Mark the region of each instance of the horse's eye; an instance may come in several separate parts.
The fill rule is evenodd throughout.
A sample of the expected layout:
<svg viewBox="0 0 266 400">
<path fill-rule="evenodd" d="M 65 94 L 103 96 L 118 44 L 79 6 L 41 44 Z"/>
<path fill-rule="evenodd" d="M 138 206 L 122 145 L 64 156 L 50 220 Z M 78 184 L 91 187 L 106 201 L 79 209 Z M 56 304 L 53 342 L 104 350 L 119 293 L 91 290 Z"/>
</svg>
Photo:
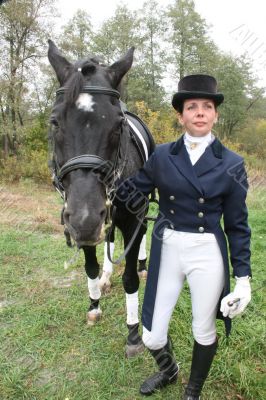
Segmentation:
<svg viewBox="0 0 266 400">
<path fill-rule="evenodd" d="M 53 116 L 50 118 L 50 122 L 54 127 L 58 128 L 59 126 L 58 120 L 54 117 Z"/>
</svg>

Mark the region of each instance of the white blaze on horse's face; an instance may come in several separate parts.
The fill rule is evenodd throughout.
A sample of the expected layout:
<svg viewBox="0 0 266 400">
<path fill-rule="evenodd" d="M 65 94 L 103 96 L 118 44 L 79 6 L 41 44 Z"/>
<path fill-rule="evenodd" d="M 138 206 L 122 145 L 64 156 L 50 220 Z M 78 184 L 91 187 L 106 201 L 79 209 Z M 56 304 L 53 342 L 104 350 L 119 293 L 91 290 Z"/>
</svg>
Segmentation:
<svg viewBox="0 0 266 400">
<path fill-rule="evenodd" d="M 95 104 L 93 100 L 93 96 L 87 93 L 81 93 L 76 101 L 76 104 L 77 108 L 83 111 L 88 112 L 92 112 L 94 111 L 93 106 Z"/>
<path fill-rule="evenodd" d="M 85 207 L 84 207 L 82 211 L 81 209 L 81 223 L 85 222 L 87 218 L 88 218 L 90 214 L 88 209 Z"/>
</svg>

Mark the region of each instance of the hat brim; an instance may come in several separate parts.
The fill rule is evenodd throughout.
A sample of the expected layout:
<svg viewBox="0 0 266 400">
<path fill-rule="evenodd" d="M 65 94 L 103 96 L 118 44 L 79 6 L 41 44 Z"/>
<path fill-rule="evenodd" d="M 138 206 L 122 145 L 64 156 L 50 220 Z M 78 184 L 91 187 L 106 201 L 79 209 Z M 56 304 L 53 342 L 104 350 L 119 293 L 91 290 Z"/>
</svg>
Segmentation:
<svg viewBox="0 0 266 400">
<path fill-rule="evenodd" d="M 219 106 L 224 100 L 224 95 L 221 93 L 214 93 L 216 94 L 205 92 L 198 92 L 200 91 L 194 92 L 185 91 L 181 91 L 174 94 L 172 100 L 172 106 L 177 110 L 179 105 L 180 106 L 183 102 L 184 100 L 191 99 L 209 99 L 213 100 L 216 106 Z"/>
</svg>

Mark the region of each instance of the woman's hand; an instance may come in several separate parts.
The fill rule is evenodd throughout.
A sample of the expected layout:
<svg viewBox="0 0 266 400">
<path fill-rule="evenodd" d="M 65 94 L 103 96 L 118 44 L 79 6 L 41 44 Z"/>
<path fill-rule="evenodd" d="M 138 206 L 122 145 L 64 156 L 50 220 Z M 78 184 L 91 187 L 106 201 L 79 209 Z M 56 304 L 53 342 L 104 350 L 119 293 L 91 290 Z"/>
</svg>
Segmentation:
<svg viewBox="0 0 266 400">
<path fill-rule="evenodd" d="M 241 278 L 236 277 L 236 284 L 233 292 L 229 294 L 222 299 L 221 304 L 220 310 L 224 317 L 234 318 L 235 316 L 240 314 L 244 311 L 251 299 L 251 289 L 249 279 L 251 279 L 247 276 L 245 277 L 239 277 Z"/>
</svg>

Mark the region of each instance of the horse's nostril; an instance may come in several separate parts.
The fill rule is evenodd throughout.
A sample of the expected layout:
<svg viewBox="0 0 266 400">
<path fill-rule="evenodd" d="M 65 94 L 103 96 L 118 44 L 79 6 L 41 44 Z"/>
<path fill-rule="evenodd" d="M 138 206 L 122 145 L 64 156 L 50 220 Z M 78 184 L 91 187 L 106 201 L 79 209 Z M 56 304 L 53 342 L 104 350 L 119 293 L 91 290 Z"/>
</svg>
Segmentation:
<svg viewBox="0 0 266 400">
<path fill-rule="evenodd" d="M 106 214 L 106 209 L 104 209 L 100 212 L 100 216 L 103 220 L 105 218 Z"/>
<path fill-rule="evenodd" d="M 66 210 L 65 209 L 64 213 L 63 217 L 64 215 L 64 219 L 65 223 L 69 222 L 70 214 L 70 212 Z"/>
</svg>

